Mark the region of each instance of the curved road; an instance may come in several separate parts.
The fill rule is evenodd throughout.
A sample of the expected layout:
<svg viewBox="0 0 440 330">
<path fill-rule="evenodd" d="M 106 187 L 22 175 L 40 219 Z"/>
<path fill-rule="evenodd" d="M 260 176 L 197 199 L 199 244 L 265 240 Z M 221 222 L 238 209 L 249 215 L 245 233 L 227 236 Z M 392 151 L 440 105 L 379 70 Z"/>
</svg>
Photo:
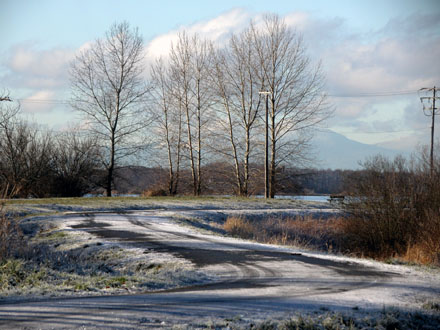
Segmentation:
<svg viewBox="0 0 440 330">
<path fill-rule="evenodd" d="M 77 298 L 58 298 L 15 304 L 0 304 L 0 328 L 8 329 L 17 328 L 113 328 L 117 329 L 134 328 L 168 328 L 176 324 L 186 324 L 196 328 L 230 319 L 234 320 L 257 321 L 263 319 L 289 317 L 296 311 L 326 310 L 381 309 L 385 305 L 411 306 L 415 297 L 426 297 L 440 293 L 440 283 L 424 282 L 409 276 L 379 269 L 356 262 L 322 257 L 318 255 L 299 253 L 295 250 L 279 248 L 195 232 L 177 225 L 159 211 L 121 214 L 101 213 L 65 216 L 62 221 L 68 221 L 72 229 L 86 231 L 104 239 L 147 250 L 154 250 L 187 259 L 206 272 L 217 276 L 218 281 L 210 284 L 155 293 Z"/>
</svg>

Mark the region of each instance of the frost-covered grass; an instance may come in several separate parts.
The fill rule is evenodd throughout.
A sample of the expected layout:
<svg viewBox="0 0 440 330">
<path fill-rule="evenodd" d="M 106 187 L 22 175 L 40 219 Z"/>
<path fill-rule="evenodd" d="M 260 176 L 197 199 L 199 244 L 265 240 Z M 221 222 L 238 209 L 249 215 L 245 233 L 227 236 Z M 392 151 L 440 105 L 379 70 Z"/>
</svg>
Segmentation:
<svg viewBox="0 0 440 330">
<path fill-rule="evenodd" d="M 440 315 L 436 314 L 421 312 L 405 312 L 394 309 L 385 309 L 380 312 L 373 312 L 354 310 L 351 312 L 341 312 L 329 311 L 324 308 L 323 309 L 305 313 L 293 312 L 290 315 L 281 319 L 271 319 L 256 320 L 240 315 L 223 319 L 213 319 L 207 322 L 195 322 L 187 324 L 174 325 L 173 329 L 245 329 L 268 330 L 341 330 L 348 329 L 352 330 L 359 329 L 367 330 L 371 329 L 395 330 L 402 329 L 437 329 L 440 325 Z"/>
<path fill-rule="evenodd" d="M 43 226 L 37 234 L 30 239 L 28 243 L 16 252 L 15 256 L 0 261 L 0 298 L 26 298 L 42 296 L 56 296 L 93 294 L 136 293 L 168 289 L 200 283 L 207 283 L 210 279 L 205 274 L 196 270 L 188 264 L 177 260 L 165 261 L 147 255 L 145 251 L 134 249 L 124 248 L 114 244 L 104 244 L 85 233 L 77 234 L 51 227 Z"/>
<path fill-rule="evenodd" d="M 324 208 L 329 206 L 324 203 L 283 199 L 267 200 L 256 198 L 230 197 L 218 197 L 204 196 L 200 197 L 184 196 L 177 197 L 98 197 L 76 198 L 53 198 L 31 199 L 13 199 L 4 201 L 6 211 L 11 214 L 21 217 L 41 215 L 50 215 L 61 212 L 78 211 L 121 211 L 136 210 L 171 209 L 220 209 L 224 208 L 235 209 L 244 209 L 295 208 L 309 208 L 313 207 Z"/>
<path fill-rule="evenodd" d="M 260 210 L 308 208 L 325 207 L 318 203 L 288 200 L 277 200 L 267 201 L 256 198 L 224 197 L 118 197 L 15 199 L 4 201 L 6 211 L 10 216 L 21 220 L 23 231 L 25 235 L 24 244 L 6 259 L 0 261 L 0 275 L 2 279 L 0 286 L 0 296 L 16 296 L 29 294 L 42 295 L 58 295 L 92 293 L 138 292 L 171 288 L 210 281 L 205 274 L 197 271 L 187 262 L 158 257 L 151 257 L 154 251 L 145 254 L 141 251 L 103 242 L 84 232 L 79 233 L 67 228 L 57 228 L 51 219 L 53 215 L 74 212 L 121 212 L 133 210 L 166 210 L 179 213 L 186 210 L 221 210 L 225 208 L 232 210 Z"/>
<path fill-rule="evenodd" d="M 296 329 L 385 329 L 437 329 L 440 324 L 440 315 L 436 315 L 428 313 L 418 312 L 404 312 L 397 310 L 390 309 L 384 310 L 380 313 L 353 313 L 353 314 L 334 312 L 321 312 L 317 311 L 310 314 L 298 314 L 289 319 L 278 321 L 268 320 L 255 324 L 254 328 L 263 330 L 268 329 L 281 329 L 285 330 Z"/>
</svg>

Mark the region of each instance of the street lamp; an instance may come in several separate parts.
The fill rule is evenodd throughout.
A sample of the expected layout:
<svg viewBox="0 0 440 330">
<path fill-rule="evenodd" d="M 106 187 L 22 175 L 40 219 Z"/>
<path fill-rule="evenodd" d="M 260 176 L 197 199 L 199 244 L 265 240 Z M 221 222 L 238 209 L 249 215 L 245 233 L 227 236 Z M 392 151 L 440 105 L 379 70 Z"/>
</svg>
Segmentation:
<svg viewBox="0 0 440 330">
<path fill-rule="evenodd" d="M 266 199 L 270 197 L 269 194 L 269 178 L 268 161 L 269 163 L 268 156 L 268 99 L 269 95 L 273 94 L 269 91 L 260 91 L 259 94 L 262 95 L 266 95 L 266 99 L 265 120 L 265 170 L 265 197 Z"/>
</svg>

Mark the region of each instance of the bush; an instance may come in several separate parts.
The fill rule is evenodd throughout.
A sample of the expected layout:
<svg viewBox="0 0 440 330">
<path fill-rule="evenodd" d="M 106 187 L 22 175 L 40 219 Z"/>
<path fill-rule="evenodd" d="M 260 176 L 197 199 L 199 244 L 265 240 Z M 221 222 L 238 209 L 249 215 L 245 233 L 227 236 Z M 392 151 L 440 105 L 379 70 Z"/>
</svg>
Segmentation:
<svg viewBox="0 0 440 330">
<path fill-rule="evenodd" d="M 239 217 L 228 217 L 224 225 L 224 229 L 233 236 L 242 238 L 246 239 L 253 238 L 255 237 L 256 227 L 249 221 Z"/>
<path fill-rule="evenodd" d="M 9 218 L 4 213 L 0 215 L 0 261 L 14 254 L 15 251 L 21 247 L 23 239 L 23 235 L 18 225 L 14 219 Z"/>
<path fill-rule="evenodd" d="M 4 208 L 4 202 L 0 202 L 0 263 L 7 258 L 14 255 L 18 250 L 24 246 L 23 233 L 17 222 L 17 220 L 7 214 Z M 10 188 L 7 185 L 0 194 L 0 198 L 4 200 L 4 199 L 9 198 L 14 196 L 18 190 L 18 188 Z"/>
<path fill-rule="evenodd" d="M 392 161 L 380 156 L 376 156 L 363 164 L 364 170 L 352 178 L 350 195 L 343 204 L 343 208 L 349 215 L 343 226 L 343 230 L 347 236 L 348 247 L 350 251 L 370 257 L 385 259 L 396 257 L 423 263 L 439 263 L 440 255 L 440 188 L 440 165 L 438 160 L 432 174 L 423 153 L 421 158 L 409 161 L 401 157 L 397 157 Z"/>
<path fill-rule="evenodd" d="M 151 188 L 153 189 L 146 190 L 141 193 L 142 197 L 156 197 L 167 196 L 168 194 L 166 190 L 162 188 Z"/>
<path fill-rule="evenodd" d="M 294 218 L 275 218 L 275 217 L 259 219 L 260 218 L 249 218 L 245 219 L 238 217 L 229 217 L 222 228 L 234 236 L 249 239 L 253 239 L 260 242 L 275 244 L 292 245 L 315 249 L 323 251 L 340 251 L 343 239 L 341 225 L 343 219 L 339 218 L 325 219 L 316 219 L 310 216 L 298 216 Z"/>
</svg>

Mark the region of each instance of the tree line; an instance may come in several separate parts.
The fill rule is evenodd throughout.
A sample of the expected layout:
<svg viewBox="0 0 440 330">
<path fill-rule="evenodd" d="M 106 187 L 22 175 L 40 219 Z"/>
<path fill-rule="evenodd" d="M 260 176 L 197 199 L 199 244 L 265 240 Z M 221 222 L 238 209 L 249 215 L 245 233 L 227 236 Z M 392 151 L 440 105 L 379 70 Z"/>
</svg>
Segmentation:
<svg viewBox="0 0 440 330">
<path fill-rule="evenodd" d="M 199 195 L 203 187 L 202 168 L 204 164 L 220 160 L 232 164 L 235 184 L 235 192 L 239 195 L 248 195 L 251 175 L 251 162 L 260 163 L 262 159 L 266 122 L 268 133 L 270 196 L 274 196 L 276 189 L 277 168 L 284 163 L 304 161 L 307 155 L 310 129 L 317 125 L 329 115 L 323 92 L 323 78 L 319 64 L 314 66 L 307 55 L 301 36 L 287 26 L 278 16 L 268 15 L 258 24 L 251 22 L 243 32 L 231 36 L 225 45 L 217 45 L 196 35 L 179 34 L 177 42 L 172 43 L 169 55 L 158 59 L 149 69 L 143 65 L 144 54 L 141 37 L 136 29 L 131 29 L 128 23 L 114 24 L 104 38 L 98 40 L 76 58 L 71 71 L 73 106 L 83 114 L 89 125 L 89 131 L 97 139 L 107 155 L 107 195 L 111 195 L 114 168 L 118 162 L 147 144 L 151 145 L 151 151 L 169 171 L 167 189 L 170 196 L 178 193 L 181 171 L 188 168 L 191 172 L 193 195 Z M 267 121 L 261 95 L 261 91 L 269 92 Z M 138 133 L 144 132 L 146 127 L 149 133 L 140 138 Z M 148 81 L 144 79 L 149 70 Z"/>
<path fill-rule="evenodd" d="M 95 140 L 77 130 L 62 133 L 52 132 L 28 121 L 21 119 L 19 115 L 20 105 L 14 103 L 6 105 L 1 104 L 0 119 L 0 188 L 4 196 L 29 197 L 68 196 L 81 196 L 95 187 L 98 182 L 94 179 L 98 178 L 99 164 L 99 150 Z"/>
<path fill-rule="evenodd" d="M 245 196 L 251 194 L 252 180 L 261 176 L 263 160 L 267 162 L 269 196 L 273 198 L 280 186 L 280 170 L 286 166 L 301 166 L 309 160 L 309 143 L 313 129 L 329 116 L 331 112 L 323 92 L 324 78 L 319 64 L 313 64 L 309 58 L 301 35 L 289 27 L 277 15 L 267 15 L 259 22 L 252 22 L 240 33 L 232 34 L 225 43 L 216 44 L 195 34 L 180 33 L 167 54 L 148 66 L 145 63 L 145 48 L 139 31 L 125 22 L 113 25 L 102 39 L 98 39 L 77 55 L 70 67 L 71 105 L 83 118 L 81 131 L 61 134 L 44 133 L 30 124 L 18 120 L 2 107 L 2 163 L 9 163 L 2 175 L 11 186 L 20 186 L 23 192 L 39 185 L 31 180 L 48 177 L 54 183 L 66 180 L 67 172 L 83 185 L 87 182 L 104 186 L 107 196 L 111 196 L 117 168 L 134 161 L 141 154 L 150 165 L 155 164 L 167 170 L 166 190 L 169 195 L 180 193 L 182 172 L 190 171 L 192 194 L 200 195 L 208 182 L 202 169 L 211 163 L 220 163 L 231 169 L 226 175 L 233 180 L 235 194 Z M 13 164 L 26 164 L 26 169 L 15 169 Z M 31 157 L 20 161 L 12 160 L 13 157 Z M 42 153 L 41 157 L 31 154 L 37 150 Z M 28 180 L 17 179 L 26 173 Z M 95 179 L 77 179 L 81 175 Z M 43 194 L 29 191 L 33 196 Z M 12 134 L 16 140 L 8 138 Z"/>
</svg>

